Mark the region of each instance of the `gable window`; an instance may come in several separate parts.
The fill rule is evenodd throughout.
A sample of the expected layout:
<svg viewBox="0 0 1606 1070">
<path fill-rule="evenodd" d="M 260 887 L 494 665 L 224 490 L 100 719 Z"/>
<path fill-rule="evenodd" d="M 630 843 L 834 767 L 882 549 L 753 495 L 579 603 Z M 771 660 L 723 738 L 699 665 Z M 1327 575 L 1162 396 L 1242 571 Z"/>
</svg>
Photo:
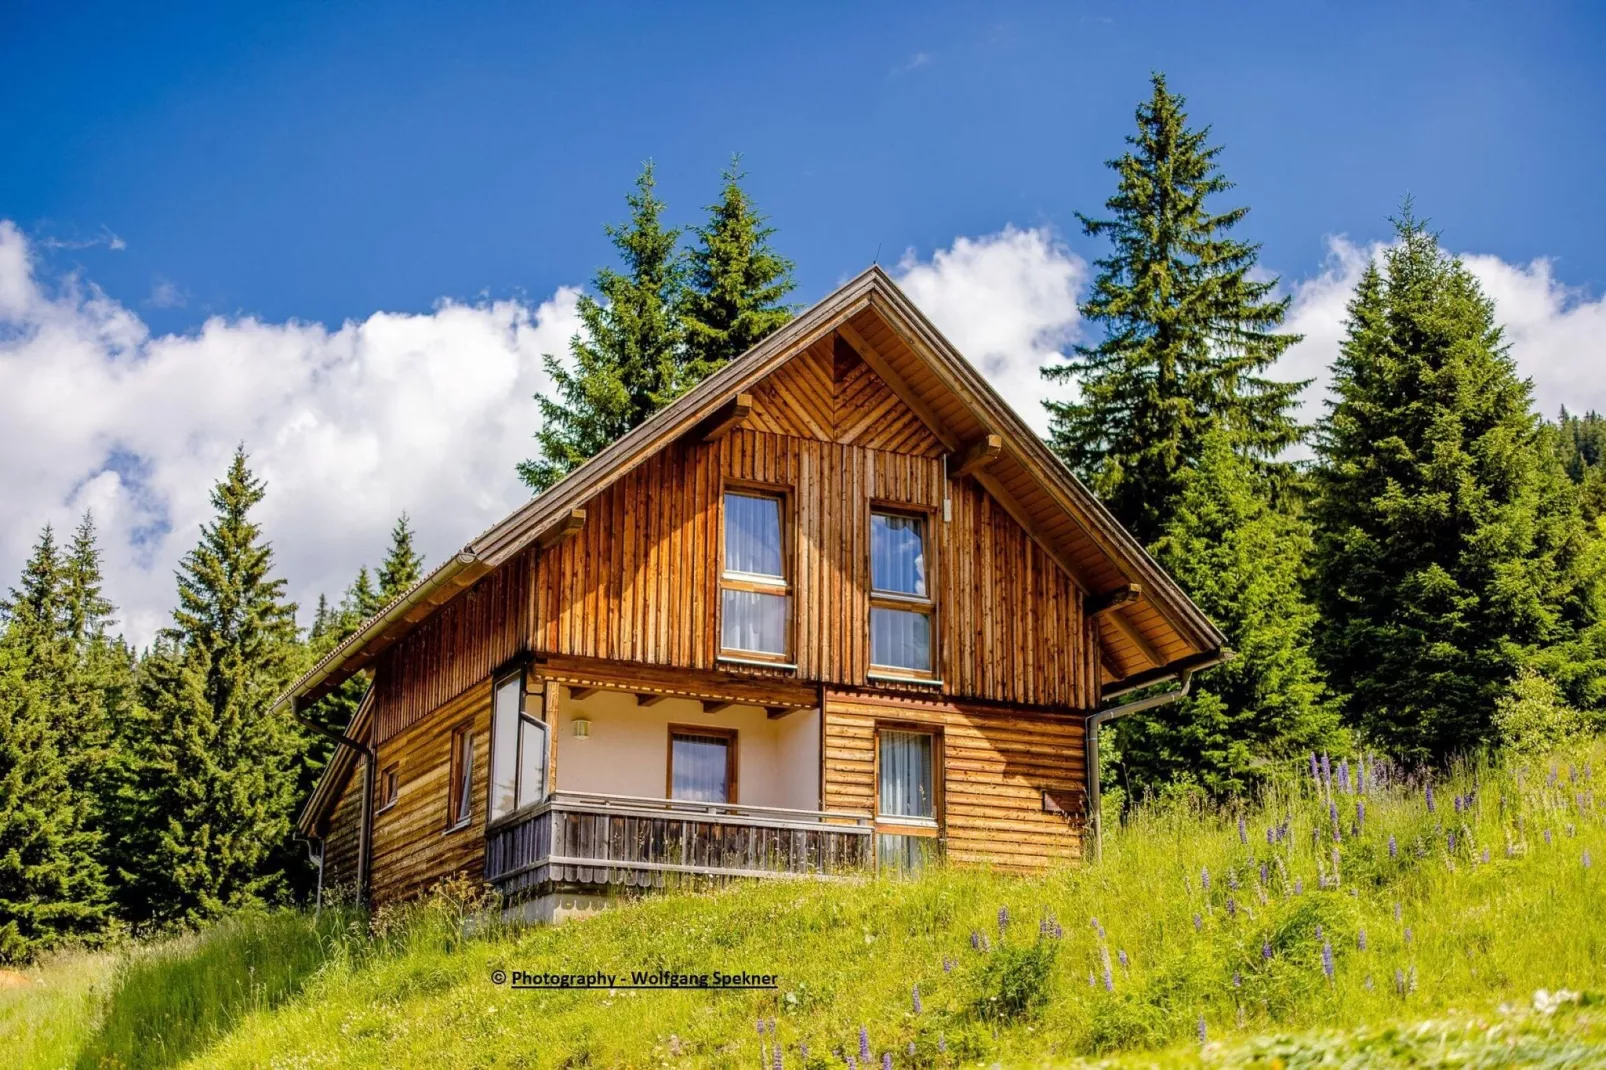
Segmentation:
<svg viewBox="0 0 1606 1070">
<path fill-rule="evenodd" d="M 939 751 L 938 739 L 933 732 L 896 728 L 879 728 L 877 734 L 877 861 L 882 868 L 903 871 L 918 869 L 934 854 L 938 840 L 936 771 Z"/>
<path fill-rule="evenodd" d="M 931 675 L 933 670 L 932 643 L 934 604 L 930 594 L 928 520 L 924 515 L 876 511 L 871 514 L 871 564 L 870 629 L 872 667 L 909 675 Z"/>
<path fill-rule="evenodd" d="M 492 719 L 490 792 L 488 821 L 545 798 L 549 749 L 548 727 L 540 718 L 540 697 L 526 694 L 524 673 L 517 673 L 500 680 L 495 688 Z"/>
<path fill-rule="evenodd" d="M 734 731 L 715 728 L 681 726 L 670 729 L 669 778 L 669 796 L 674 799 L 700 802 L 731 803 L 736 802 L 736 735 Z"/>
<path fill-rule="evenodd" d="M 464 724 L 454 730 L 451 737 L 451 761 L 448 782 L 448 831 L 465 825 L 470 821 L 472 810 L 471 786 L 473 773 L 474 753 L 472 724 Z"/>
<path fill-rule="evenodd" d="M 395 764 L 384 770 L 381 776 L 380 803 L 379 812 L 384 811 L 395 805 L 399 796 L 399 768 Z"/>
<path fill-rule="evenodd" d="M 726 491 L 723 500 L 724 518 L 721 611 L 721 644 L 724 654 L 767 661 L 784 662 L 789 652 L 790 593 L 784 535 L 785 500 L 779 495 L 751 491 Z"/>
</svg>

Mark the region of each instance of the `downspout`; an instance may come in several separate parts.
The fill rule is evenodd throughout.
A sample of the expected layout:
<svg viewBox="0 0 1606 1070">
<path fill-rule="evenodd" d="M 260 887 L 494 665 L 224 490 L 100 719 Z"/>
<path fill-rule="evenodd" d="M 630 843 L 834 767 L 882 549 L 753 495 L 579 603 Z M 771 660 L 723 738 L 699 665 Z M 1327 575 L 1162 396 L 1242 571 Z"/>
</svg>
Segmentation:
<svg viewBox="0 0 1606 1070">
<path fill-rule="evenodd" d="M 1171 690 L 1098 711 L 1087 716 L 1084 726 L 1085 774 L 1087 781 L 1087 820 L 1093 831 L 1095 856 L 1102 854 L 1101 794 L 1099 770 L 1099 731 L 1103 725 L 1126 716 L 1176 702 L 1189 694 L 1194 669 L 1183 669 L 1177 677 L 1179 686 Z"/>
<path fill-rule="evenodd" d="M 298 700 L 292 699 L 290 706 L 292 717 L 304 726 L 340 745 L 346 745 L 361 753 L 364 759 L 361 817 L 359 830 L 357 890 L 359 904 L 366 907 L 368 899 L 369 860 L 373 806 L 374 775 L 377 756 L 372 747 L 365 743 L 310 720 L 300 713 Z M 322 853 L 320 849 L 319 874 L 319 899 L 321 903 L 323 868 Z"/>
</svg>

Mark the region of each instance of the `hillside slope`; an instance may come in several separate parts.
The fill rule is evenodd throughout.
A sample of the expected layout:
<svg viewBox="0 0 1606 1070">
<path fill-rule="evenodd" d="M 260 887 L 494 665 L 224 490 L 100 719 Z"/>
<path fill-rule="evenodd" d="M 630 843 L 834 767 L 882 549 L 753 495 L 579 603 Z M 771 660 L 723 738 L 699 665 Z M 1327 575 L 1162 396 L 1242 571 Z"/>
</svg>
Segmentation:
<svg viewBox="0 0 1606 1070">
<path fill-rule="evenodd" d="M 1429 792 L 1412 783 L 1358 785 L 1359 769 L 1297 780 L 1245 813 L 1151 806 L 1111 838 L 1100 863 L 1032 879 L 957 870 L 856 884 L 777 882 L 652 898 L 561 929 L 484 930 L 463 937 L 458 903 L 448 897 L 377 919 L 374 943 L 323 925 L 323 960 L 290 989 L 241 1001 L 238 1014 L 208 1026 L 189 1053 L 192 1066 L 264 1067 L 773 1065 L 862 1067 L 861 1040 L 874 1065 L 1048 1064 L 1113 1058 L 1123 1065 L 1299 1065 L 1346 1055 L 1358 1065 L 1606 1065 L 1606 883 L 1595 861 L 1606 848 L 1606 826 L 1593 794 L 1601 748 L 1526 765 L 1468 768 Z M 775 973 L 777 987 L 757 990 L 528 990 L 497 982 L 499 974 Z M 127 1039 L 40 1056 L 59 1066 L 93 1053 L 98 1064 L 163 1065 L 179 1051 L 152 1060 L 118 1011 L 119 987 L 112 985 L 105 1013 Z"/>
</svg>

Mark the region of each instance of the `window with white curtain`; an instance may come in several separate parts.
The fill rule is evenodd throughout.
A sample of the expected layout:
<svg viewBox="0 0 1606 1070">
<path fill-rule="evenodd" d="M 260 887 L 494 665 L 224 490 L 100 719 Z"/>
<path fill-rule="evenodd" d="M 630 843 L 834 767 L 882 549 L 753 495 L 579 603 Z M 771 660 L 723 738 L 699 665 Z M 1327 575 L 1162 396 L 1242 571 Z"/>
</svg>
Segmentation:
<svg viewBox="0 0 1606 1070">
<path fill-rule="evenodd" d="M 871 565 L 870 630 L 871 664 L 876 668 L 915 675 L 933 674 L 933 627 L 934 605 L 930 592 L 928 522 L 924 515 L 876 511 L 871 514 Z"/>
<path fill-rule="evenodd" d="M 935 733 L 909 729 L 882 727 L 877 731 L 877 802 L 876 847 L 878 864 L 883 870 L 902 871 L 917 870 L 936 854 L 938 847 L 938 813 L 936 797 L 936 783 L 939 748 Z"/>
<path fill-rule="evenodd" d="M 724 558 L 722 571 L 721 648 L 729 655 L 784 662 L 789 652 L 790 595 L 784 527 L 785 502 L 781 496 L 751 491 L 727 491 L 724 495 Z"/>
<path fill-rule="evenodd" d="M 670 798 L 700 802 L 735 803 L 735 733 L 716 729 L 688 728 L 671 729 L 669 765 Z"/>
<path fill-rule="evenodd" d="M 525 681 L 523 673 L 507 677 L 498 683 L 494 692 L 491 754 L 489 820 L 494 820 L 514 810 L 544 798 L 549 751 L 547 726 L 526 708 Z"/>
</svg>

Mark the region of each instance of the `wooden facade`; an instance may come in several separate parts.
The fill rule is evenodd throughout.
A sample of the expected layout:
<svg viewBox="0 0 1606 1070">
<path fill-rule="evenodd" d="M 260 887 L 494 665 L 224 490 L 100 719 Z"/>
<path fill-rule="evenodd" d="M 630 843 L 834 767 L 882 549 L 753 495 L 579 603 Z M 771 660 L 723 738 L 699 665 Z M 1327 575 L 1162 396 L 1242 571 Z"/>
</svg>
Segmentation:
<svg viewBox="0 0 1606 1070">
<path fill-rule="evenodd" d="M 377 751 L 368 883 L 375 901 L 404 898 L 451 874 L 485 874 L 509 894 L 559 882 L 656 887 L 667 873 L 840 873 L 868 866 L 877 807 L 877 733 L 883 725 L 930 733 L 940 741 L 935 833 L 950 861 L 1035 871 L 1077 860 L 1088 787 L 1083 727 L 1110 682 L 1200 661 L 1219 648 L 1219 638 L 1141 553 L 1130 554 L 1096 504 L 1060 472 L 1045 485 L 1034 443 L 984 431 L 962 367 L 936 367 L 906 324 L 863 301 L 796 326 L 792 348 L 747 355 L 475 542 L 449 568 L 453 582 L 384 613 L 299 687 L 313 698 L 358 667 L 372 667 L 372 710 L 363 741 Z M 810 815 L 711 816 L 593 813 L 568 800 L 559 734 L 552 733 L 549 802 L 487 825 L 493 675 L 510 664 L 527 666 L 527 687 L 553 729 L 563 703 L 597 688 L 702 699 L 705 711 L 736 703 L 768 709 L 772 717 L 819 710 L 818 812 L 847 815 L 864 828 L 833 834 Z M 769 493 L 781 501 L 790 604 L 785 655 L 767 665 L 721 651 L 722 506 L 727 489 Z M 870 512 L 880 506 L 923 517 L 934 649 L 930 679 L 894 679 L 870 666 Z M 325 839 L 326 882 L 356 871 L 361 772 L 342 791 L 320 789 L 319 810 L 302 825 Z M 475 733 L 474 810 L 468 828 L 447 830 L 451 732 L 464 723 Z M 744 361 L 764 370 L 739 381 L 740 396 L 716 405 Z M 377 797 L 393 767 L 399 790 L 392 806 Z M 669 795 L 661 777 L 628 795 Z"/>
</svg>

